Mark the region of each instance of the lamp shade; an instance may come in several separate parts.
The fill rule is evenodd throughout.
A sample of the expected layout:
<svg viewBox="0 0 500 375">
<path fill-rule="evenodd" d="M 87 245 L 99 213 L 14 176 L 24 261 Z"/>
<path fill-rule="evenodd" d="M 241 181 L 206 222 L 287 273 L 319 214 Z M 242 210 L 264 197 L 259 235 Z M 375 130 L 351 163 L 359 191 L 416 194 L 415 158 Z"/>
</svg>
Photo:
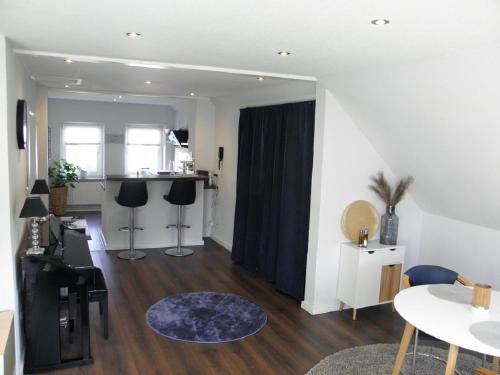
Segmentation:
<svg viewBox="0 0 500 375">
<path fill-rule="evenodd" d="M 48 194 L 50 193 L 49 188 L 46 181 L 43 179 L 36 179 L 35 182 L 31 191 L 30 194 Z"/>
<path fill-rule="evenodd" d="M 27 197 L 24 204 L 19 217 L 21 218 L 42 217 L 48 215 L 48 211 L 47 209 L 39 197 Z"/>
</svg>

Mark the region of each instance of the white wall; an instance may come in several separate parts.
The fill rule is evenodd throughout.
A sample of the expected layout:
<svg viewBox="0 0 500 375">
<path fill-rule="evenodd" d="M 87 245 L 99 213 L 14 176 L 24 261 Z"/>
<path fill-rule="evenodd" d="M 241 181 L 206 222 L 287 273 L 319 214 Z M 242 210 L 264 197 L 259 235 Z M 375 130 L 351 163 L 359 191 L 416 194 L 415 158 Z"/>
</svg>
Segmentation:
<svg viewBox="0 0 500 375">
<path fill-rule="evenodd" d="M 48 99 L 48 122 L 51 129 L 51 158 L 48 163 L 60 158 L 61 127 L 64 122 L 96 122 L 104 125 L 106 134 L 120 134 L 124 136 L 126 124 L 134 123 L 143 124 L 160 124 L 169 127 L 173 127 L 175 123 L 175 111 L 169 106 L 138 104 L 82 101 L 59 99 Z M 68 206 L 100 205 L 104 195 L 100 184 L 96 182 L 81 182 L 75 189 L 70 191 L 68 195 Z M 124 144 L 105 144 L 105 174 L 123 174 L 125 169 L 125 151 Z"/>
<path fill-rule="evenodd" d="M 396 177 L 387 164 L 337 101 L 333 93 L 335 86 L 331 80 L 325 79 L 317 83 L 316 106 L 316 119 L 310 226 L 305 298 L 302 305 L 304 309 L 314 314 L 336 310 L 338 306 L 336 295 L 340 249 L 340 244 L 347 241 L 341 230 L 341 216 L 346 206 L 353 201 L 363 199 L 372 202 L 382 215 L 386 206 L 367 188 L 370 182 L 369 178 L 381 169 L 392 183 L 396 183 Z M 422 213 L 411 196 L 407 196 L 397 207 L 396 211 L 400 218 L 398 243 L 406 246 L 406 267 L 415 264 L 418 258 Z M 405 172 L 410 175 L 411 170 Z"/>
<path fill-rule="evenodd" d="M 500 45 L 494 44 L 456 51 L 437 57 L 388 66 L 373 67 L 332 77 L 336 97 L 364 134 L 397 174 L 411 173 L 417 179 L 411 190 L 420 207 L 428 214 L 424 214 L 420 263 L 437 264 L 450 268 L 455 268 L 475 281 L 482 281 L 500 287 L 498 275 L 494 268 L 500 259 L 497 247 L 500 227 L 500 174 L 498 170 L 500 151 L 498 144 L 500 137 L 500 76 L 497 71 L 500 64 Z"/>
<path fill-rule="evenodd" d="M 219 174 L 218 183 L 217 201 L 214 210 L 214 225 L 212 237 L 229 250 L 232 249 L 236 192 L 238 132 L 239 110 L 246 107 L 268 105 L 315 99 L 315 83 L 307 82 L 294 82 L 286 84 L 263 89 L 251 90 L 241 94 L 215 98 L 213 102 L 215 106 L 215 146 L 213 150 L 214 156 L 214 170 Z M 224 160 L 220 170 L 217 169 L 217 150 L 219 146 L 224 147 Z"/>
<path fill-rule="evenodd" d="M 27 195 L 28 176 L 27 151 L 18 149 L 17 145 L 15 128 L 16 118 L 16 107 L 18 99 L 25 99 L 32 110 L 35 106 L 36 100 L 36 85 L 31 81 L 17 58 L 12 52 L 11 44 L 4 37 L 0 35 L 0 179 L 6 183 L 0 184 L 0 226 L 2 230 L 0 238 L 0 279 L 2 287 L 0 289 L 0 310 L 14 310 L 15 317 L 16 362 L 20 363 L 21 353 L 21 347 L 19 319 L 19 305 L 16 281 L 16 255 L 21 245 L 26 232 L 26 220 L 17 218 Z M 34 126 L 35 117 L 29 117 L 29 126 Z"/>
<path fill-rule="evenodd" d="M 194 126 L 190 132 L 190 147 L 191 147 L 196 169 L 207 170 L 213 170 L 215 167 L 215 107 L 211 101 L 207 99 L 200 99 L 196 101 L 196 112 Z"/>
<path fill-rule="evenodd" d="M 425 213 L 423 223 L 419 264 L 435 264 L 450 268 L 465 276 L 474 283 L 478 282 L 491 284 L 496 290 L 500 290 L 500 274 L 499 270 L 500 254 L 498 247 L 500 240 L 500 231 L 470 224 L 440 216 Z"/>
<path fill-rule="evenodd" d="M 335 94 L 341 104 L 395 172 L 400 173 L 409 170 L 415 177 L 414 195 L 424 211 L 434 214 L 452 218 L 473 224 L 500 230 L 500 200 L 497 195 L 500 190 L 500 175 L 497 171 L 500 158 L 500 148 L 497 143 L 500 138 L 500 108 L 498 104 L 500 96 L 500 76 L 497 71 L 500 64 L 500 44 L 495 44 L 451 53 L 439 57 L 389 66 L 374 67 L 360 71 L 334 76 Z"/>
<path fill-rule="evenodd" d="M 93 122 L 105 125 L 105 134 L 118 134 L 125 135 L 125 129 L 127 124 L 160 124 L 171 128 L 175 123 L 175 112 L 171 107 L 155 105 L 104 102 L 82 101 L 59 99 L 49 99 L 48 117 L 49 125 L 51 129 L 51 160 L 58 159 L 61 139 L 60 134 L 61 125 L 65 122 Z M 105 172 L 108 174 L 123 174 L 125 169 L 125 161 L 124 157 L 125 153 L 124 144 L 105 144 Z"/>
</svg>

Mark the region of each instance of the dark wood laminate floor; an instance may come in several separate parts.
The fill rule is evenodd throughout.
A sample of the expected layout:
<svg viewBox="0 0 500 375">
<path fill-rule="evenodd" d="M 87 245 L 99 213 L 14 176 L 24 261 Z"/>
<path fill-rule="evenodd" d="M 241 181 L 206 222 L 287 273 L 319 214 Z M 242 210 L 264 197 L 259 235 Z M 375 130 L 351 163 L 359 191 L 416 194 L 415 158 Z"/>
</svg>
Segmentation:
<svg viewBox="0 0 500 375">
<path fill-rule="evenodd" d="M 386 342 L 399 342 L 403 327 L 403 321 L 387 305 L 358 311 L 358 321 L 352 321 L 350 311 L 338 312 L 312 316 L 300 308 L 299 304 L 292 299 L 277 292 L 267 283 L 256 276 L 231 262 L 229 253 L 211 240 L 207 240 L 204 247 L 194 247 L 195 255 L 183 258 L 166 257 L 161 250 L 148 250 L 146 259 L 133 262 L 116 259 L 116 252 L 97 251 L 92 253 L 95 264 L 103 269 L 110 291 L 110 337 L 109 341 L 103 340 L 97 305 L 91 308 L 92 329 L 91 334 L 92 353 L 95 360 L 94 365 L 52 372 L 59 375 L 86 374 L 138 374 L 142 375 L 161 374 L 303 374 L 324 357 L 339 350 L 355 346 Z M 268 324 L 257 334 L 240 341 L 220 344 L 198 344 L 173 341 L 155 334 L 146 324 L 144 316 L 150 305 L 167 296 L 177 293 L 193 291 L 216 291 L 236 293 L 259 304 L 268 314 Z"/>
</svg>

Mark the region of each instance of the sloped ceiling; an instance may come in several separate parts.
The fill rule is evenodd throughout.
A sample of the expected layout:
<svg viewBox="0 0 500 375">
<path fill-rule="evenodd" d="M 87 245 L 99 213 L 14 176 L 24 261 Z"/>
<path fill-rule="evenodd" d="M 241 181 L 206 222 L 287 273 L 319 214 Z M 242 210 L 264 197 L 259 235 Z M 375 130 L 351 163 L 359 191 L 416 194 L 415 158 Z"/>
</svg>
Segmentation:
<svg viewBox="0 0 500 375">
<path fill-rule="evenodd" d="M 461 51 L 438 58 L 363 70 L 354 73 L 327 77 L 328 86 L 353 119 L 396 173 L 401 176 L 411 174 L 417 179 L 411 193 L 424 211 L 491 228 L 500 230 L 500 44 L 492 44 L 484 47 Z"/>
</svg>

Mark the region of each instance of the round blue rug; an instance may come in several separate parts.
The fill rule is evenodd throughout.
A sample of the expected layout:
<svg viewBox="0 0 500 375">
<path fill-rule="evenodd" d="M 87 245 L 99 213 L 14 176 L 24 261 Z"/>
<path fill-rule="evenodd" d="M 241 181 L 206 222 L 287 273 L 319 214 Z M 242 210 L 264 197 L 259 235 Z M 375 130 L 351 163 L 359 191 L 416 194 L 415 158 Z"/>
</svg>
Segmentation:
<svg viewBox="0 0 500 375">
<path fill-rule="evenodd" d="M 263 309 L 257 305 L 237 295 L 230 293 L 204 292 L 194 292 L 178 294 L 164 299 L 151 306 L 146 313 L 146 320 L 149 326 L 158 334 L 176 340 L 203 343 L 219 343 L 243 339 L 256 333 L 266 324 L 267 316 Z"/>
</svg>

